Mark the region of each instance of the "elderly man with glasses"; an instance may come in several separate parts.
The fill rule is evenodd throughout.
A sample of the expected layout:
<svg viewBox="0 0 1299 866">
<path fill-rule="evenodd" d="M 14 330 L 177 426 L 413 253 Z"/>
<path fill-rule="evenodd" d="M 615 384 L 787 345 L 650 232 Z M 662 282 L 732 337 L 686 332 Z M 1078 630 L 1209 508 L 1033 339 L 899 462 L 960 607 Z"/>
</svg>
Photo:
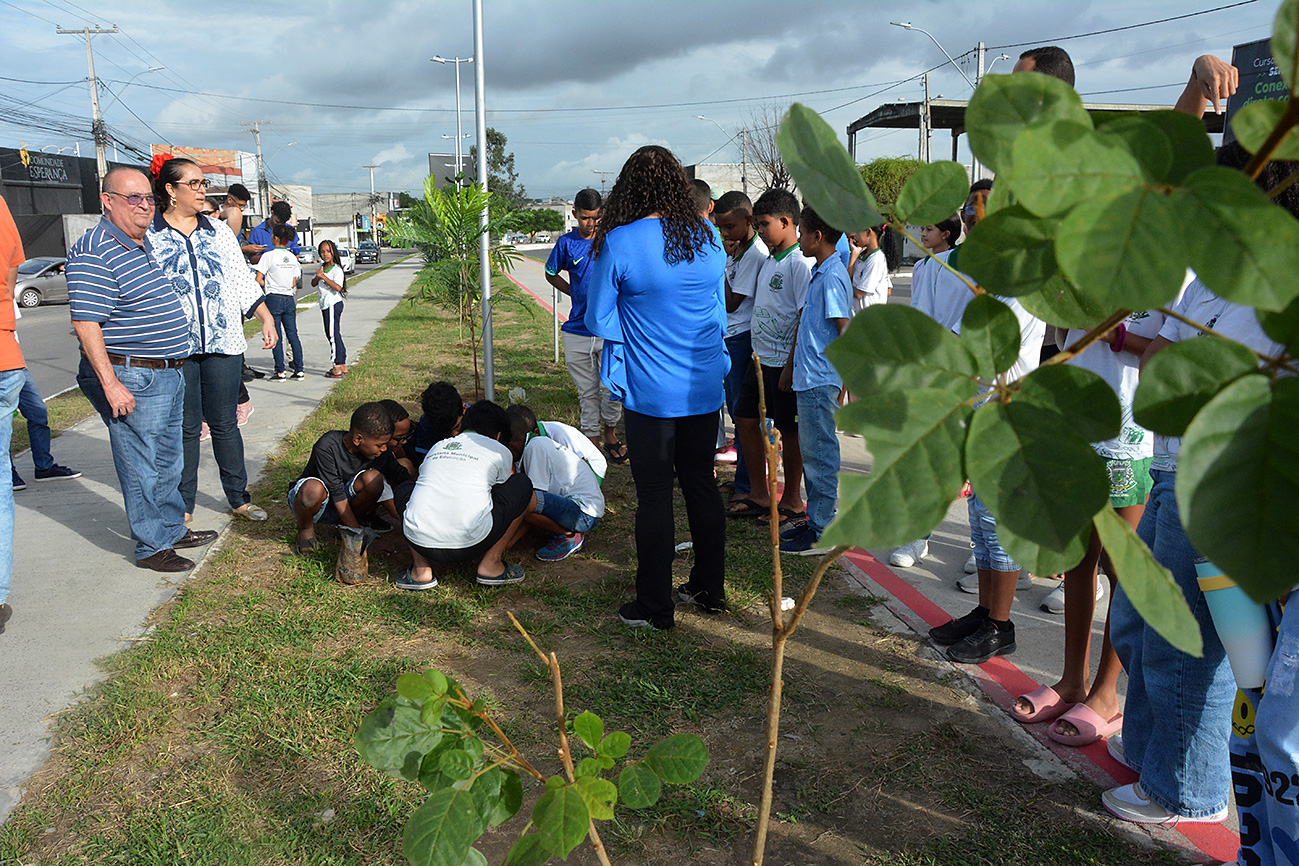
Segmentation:
<svg viewBox="0 0 1299 866">
<path fill-rule="evenodd" d="M 67 279 L 72 323 L 82 348 L 77 383 L 108 426 L 110 443 L 132 535 L 136 540 L 136 566 L 162 572 L 184 572 L 195 564 L 175 551 L 205 545 L 216 537 L 216 532 L 186 530 L 179 486 L 182 468 L 181 437 L 184 387 L 181 369 L 189 350 L 188 322 L 175 291 L 143 245 L 156 203 L 147 177 L 136 168 L 112 168 L 103 179 L 101 200 L 104 215 L 99 224 L 74 244 L 68 254 Z"/>
</svg>

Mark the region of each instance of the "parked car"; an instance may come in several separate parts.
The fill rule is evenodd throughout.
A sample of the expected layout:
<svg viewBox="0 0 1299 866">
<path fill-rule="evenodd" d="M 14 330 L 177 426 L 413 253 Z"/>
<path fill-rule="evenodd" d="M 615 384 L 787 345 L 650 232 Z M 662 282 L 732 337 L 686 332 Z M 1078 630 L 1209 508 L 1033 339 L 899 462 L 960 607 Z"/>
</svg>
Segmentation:
<svg viewBox="0 0 1299 866">
<path fill-rule="evenodd" d="M 14 293 L 14 297 L 19 305 L 24 308 L 34 308 L 43 303 L 60 302 L 67 302 L 68 298 L 65 270 L 66 259 L 57 257 L 40 257 L 27 260 L 19 266 Z"/>
<path fill-rule="evenodd" d="M 536 234 L 535 239 L 536 243 L 551 243 L 551 236 L 549 232 L 543 231 Z"/>
<path fill-rule="evenodd" d="M 355 261 L 351 251 L 345 247 L 339 246 L 337 249 L 339 260 L 345 275 L 351 274 L 355 272 Z"/>
<path fill-rule="evenodd" d="M 364 241 L 359 244 L 354 257 L 357 264 L 363 263 L 380 264 L 380 252 L 378 247 L 371 241 Z"/>
<path fill-rule="evenodd" d="M 314 264 L 317 260 L 314 249 L 308 246 L 303 246 L 297 258 L 300 264 Z"/>
</svg>

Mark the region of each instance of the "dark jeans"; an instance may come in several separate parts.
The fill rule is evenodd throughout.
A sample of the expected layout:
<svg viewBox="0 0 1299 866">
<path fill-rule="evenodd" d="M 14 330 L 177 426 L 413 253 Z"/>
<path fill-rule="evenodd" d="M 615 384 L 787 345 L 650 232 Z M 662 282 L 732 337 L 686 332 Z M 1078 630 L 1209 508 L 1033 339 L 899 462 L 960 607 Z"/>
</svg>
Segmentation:
<svg viewBox="0 0 1299 866">
<path fill-rule="evenodd" d="M 671 626 L 674 611 L 672 575 L 675 541 L 672 483 L 675 474 L 685 502 L 694 555 L 689 581 L 692 590 L 720 606 L 725 600 L 724 579 L 726 522 L 723 505 L 713 474 L 717 421 L 716 412 L 673 418 L 656 418 L 626 409 L 624 415 L 628 451 L 632 455 L 631 466 L 637 494 L 635 529 L 638 564 L 636 578 L 637 600 L 647 616 L 657 627 Z"/>
<path fill-rule="evenodd" d="M 752 366 L 752 354 L 751 331 L 745 331 L 739 334 L 725 338 L 725 343 L 730 359 L 730 367 L 724 379 L 725 398 L 727 411 L 735 421 L 735 409 L 745 377 L 747 367 Z M 734 481 L 737 497 L 748 495 L 751 491 L 750 479 L 743 453 L 737 438 L 735 443 L 737 456 Z"/>
<path fill-rule="evenodd" d="M 276 294 L 266 294 L 265 303 L 272 316 L 277 330 L 278 340 L 272 351 L 276 373 L 284 372 L 286 368 L 284 350 L 284 344 L 286 339 L 293 350 L 292 364 L 295 372 L 304 370 L 301 343 L 297 332 L 296 311 L 296 301 L 292 296 Z"/>
<path fill-rule="evenodd" d="M 346 351 L 340 331 L 341 320 L 344 304 L 340 302 L 321 310 L 325 334 L 330 346 L 331 364 L 335 366 L 343 366 L 346 362 Z"/>
<path fill-rule="evenodd" d="M 183 465 L 180 490 L 187 514 L 194 512 L 198 480 L 201 426 L 205 420 L 210 428 L 212 446 L 224 490 L 231 508 L 238 508 L 250 501 L 242 438 L 237 425 L 236 410 L 243 363 L 243 355 L 201 354 L 187 358 L 183 368 L 185 385 L 182 436 Z"/>
<path fill-rule="evenodd" d="M 32 458 L 35 468 L 42 471 L 50 469 L 54 464 L 50 449 L 51 443 L 51 433 L 48 423 L 48 413 L 44 402 L 30 371 L 24 371 L 25 381 L 18 399 L 18 410 L 26 421 Z"/>
</svg>

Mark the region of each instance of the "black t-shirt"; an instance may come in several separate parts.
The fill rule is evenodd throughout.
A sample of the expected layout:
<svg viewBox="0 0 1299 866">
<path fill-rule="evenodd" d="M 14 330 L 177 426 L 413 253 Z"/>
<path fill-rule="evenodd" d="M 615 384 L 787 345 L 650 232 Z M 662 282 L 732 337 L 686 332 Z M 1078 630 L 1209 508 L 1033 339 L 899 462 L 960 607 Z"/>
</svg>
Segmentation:
<svg viewBox="0 0 1299 866">
<path fill-rule="evenodd" d="M 323 434 L 313 447 L 310 458 L 299 478 L 315 477 L 320 479 L 326 487 L 330 502 L 346 501 L 348 484 L 359 472 L 372 468 L 377 469 L 394 489 L 402 483 L 411 481 L 409 473 L 397 461 L 392 452 L 386 451 L 370 461 L 361 454 L 352 454 L 345 446 L 346 431 L 336 430 Z"/>
</svg>

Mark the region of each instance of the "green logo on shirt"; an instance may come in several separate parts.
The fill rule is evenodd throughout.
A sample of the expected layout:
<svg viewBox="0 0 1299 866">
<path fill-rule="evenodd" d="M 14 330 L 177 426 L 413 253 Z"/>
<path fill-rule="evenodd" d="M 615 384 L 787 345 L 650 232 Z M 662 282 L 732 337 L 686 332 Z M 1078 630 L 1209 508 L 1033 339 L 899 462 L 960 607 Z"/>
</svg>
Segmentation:
<svg viewBox="0 0 1299 866">
<path fill-rule="evenodd" d="M 783 284 L 783 278 L 781 274 L 777 273 L 772 276 L 769 285 L 770 291 L 782 291 L 784 287 Z"/>
<path fill-rule="evenodd" d="M 453 451 L 458 450 L 462 447 L 461 443 L 452 441 L 448 443 L 444 446 L 444 450 L 449 451 Z"/>
</svg>

